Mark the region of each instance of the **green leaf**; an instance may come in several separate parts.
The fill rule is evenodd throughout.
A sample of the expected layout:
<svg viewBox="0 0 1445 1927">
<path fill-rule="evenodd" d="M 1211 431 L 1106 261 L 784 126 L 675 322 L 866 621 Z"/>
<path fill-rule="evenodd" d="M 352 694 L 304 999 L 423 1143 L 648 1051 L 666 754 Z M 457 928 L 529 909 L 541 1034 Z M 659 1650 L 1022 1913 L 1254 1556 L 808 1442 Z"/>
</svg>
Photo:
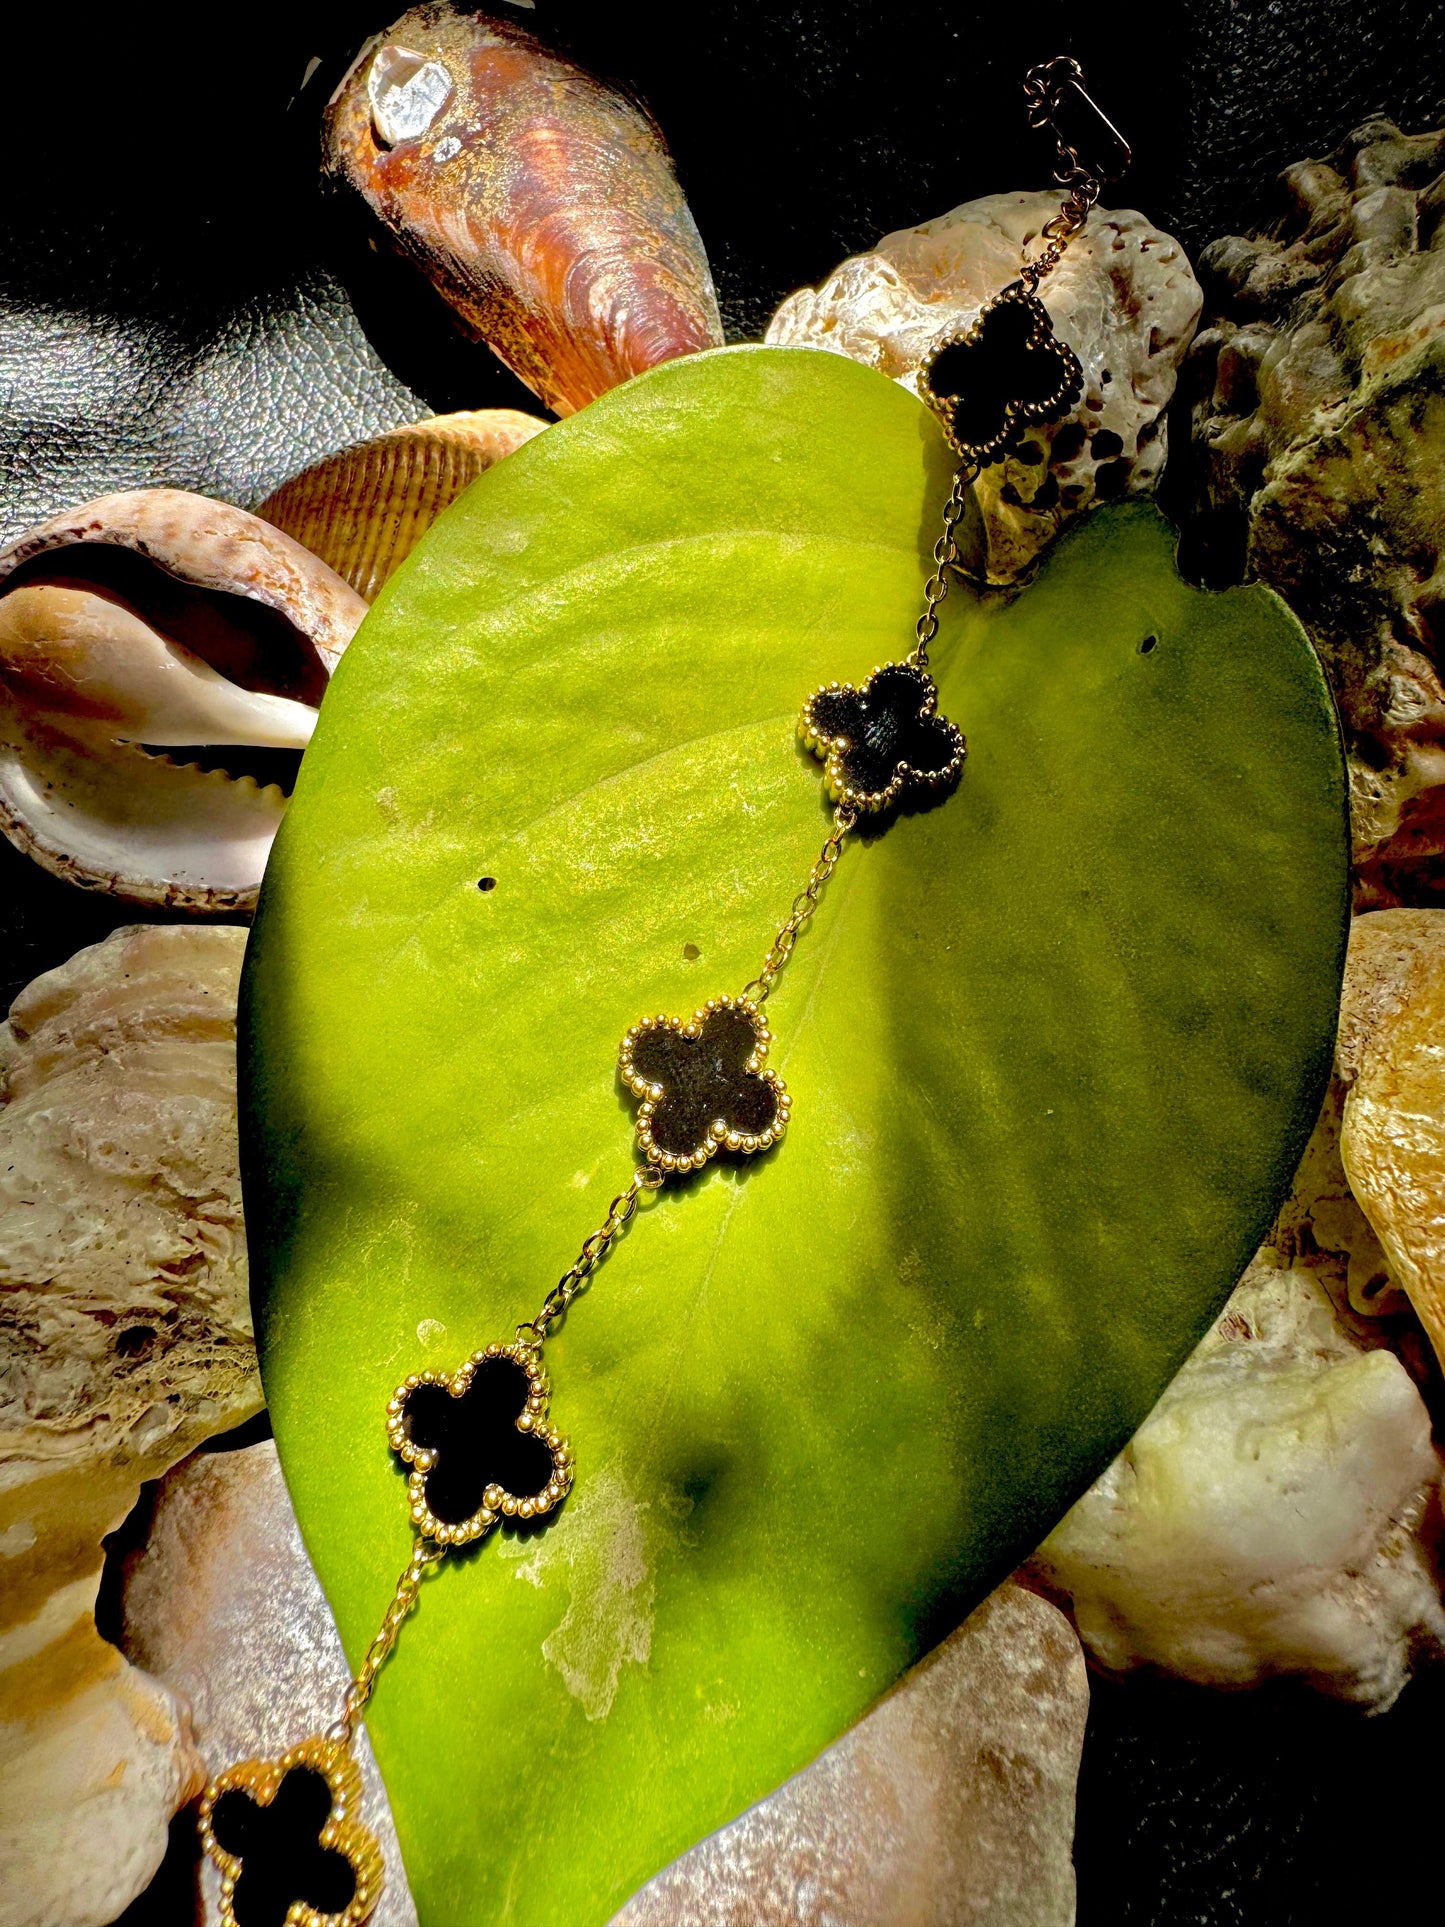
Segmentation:
<svg viewBox="0 0 1445 1927">
<path fill-rule="evenodd" d="M 972 741 L 957 795 L 849 848 L 768 1009 L 794 1122 L 776 1152 L 648 1202 L 549 1347 L 554 1421 L 575 1445 L 578 1485 L 553 1525 L 494 1537 L 429 1580 L 369 1715 L 424 1922 L 601 1923 L 647 1876 L 814 1757 L 1030 1548 L 1133 1431 L 1214 1314 L 1267 1224 L 1304 1142 L 1328 1070 L 1346 918 L 1344 778 L 1330 698 L 1298 625 L 1263 589 L 1204 595 L 1176 578 L 1165 524 L 1140 506 L 1094 514 L 1012 605 L 951 597 L 936 653 L 944 707 Z M 384 1443 L 384 1402 L 405 1373 L 458 1363 L 532 1314 L 630 1174 L 632 1111 L 615 1076 L 618 1040 L 642 1014 L 690 1012 L 752 977 L 827 828 L 818 767 L 797 745 L 794 720 L 809 690 L 906 652 L 949 473 L 941 437 L 918 402 L 884 378 L 831 354 L 746 348 L 671 363 L 605 397 L 486 474 L 441 522 L 371 612 L 333 684 L 271 867 L 251 951 L 246 1006 L 248 1198 L 268 1395 L 297 1512 L 354 1658 L 377 1626 L 409 1547 L 403 1483 Z"/>
</svg>

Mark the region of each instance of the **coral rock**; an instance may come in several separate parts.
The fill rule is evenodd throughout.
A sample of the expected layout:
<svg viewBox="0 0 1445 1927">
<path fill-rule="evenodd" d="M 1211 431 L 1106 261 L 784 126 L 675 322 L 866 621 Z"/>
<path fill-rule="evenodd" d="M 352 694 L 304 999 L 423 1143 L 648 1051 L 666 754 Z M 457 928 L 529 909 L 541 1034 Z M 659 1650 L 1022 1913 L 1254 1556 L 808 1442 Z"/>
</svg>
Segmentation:
<svg viewBox="0 0 1445 1927">
<path fill-rule="evenodd" d="M 1072 1848 L 1076 1780 L 1089 1698 L 1080 1646 L 1064 1618 L 1045 1603 L 1010 1583 L 994 1594 L 853 1729 L 786 1785 L 656 1876 L 616 1917 L 615 1927 L 942 1927 L 1071 1927 L 1076 1914 Z"/>
<path fill-rule="evenodd" d="M 1192 443 L 1179 465 L 1185 563 L 1211 582 L 1226 583 L 1248 572 L 1283 593 L 1312 635 L 1331 676 L 1350 740 L 1354 834 L 1365 903 L 1390 903 L 1435 885 L 1445 844 L 1445 687 L 1441 678 L 1440 614 L 1445 595 L 1445 209 L 1445 131 L 1410 138 L 1377 119 L 1355 131 L 1330 161 L 1304 160 L 1281 176 L 1282 213 L 1263 234 L 1218 240 L 1200 257 L 1209 308 L 1180 380 L 1192 419 Z"/>
<path fill-rule="evenodd" d="M 237 928 L 126 928 L 29 985 L 0 1029 L 0 1288 L 4 1295 L 0 1414 L 0 1866 L 0 1922 L 77 1927 L 111 1920 L 146 1882 L 164 1854 L 169 1816 L 198 1788 L 198 1765 L 181 1707 L 167 1691 L 136 1672 L 98 1635 L 92 1615 L 103 1562 L 102 1538 L 126 1519 L 141 1489 L 209 1435 L 242 1422 L 262 1404 L 250 1327 L 235 1124 L 235 1000 L 245 933 Z"/>
<path fill-rule="evenodd" d="M 1424 1400 L 1378 1320 L 1358 1319 L 1331 1294 L 1344 1266 L 1332 1258 L 1288 1258 L 1268 1247 L 1252 1263 L 1220 1318 L 1125 1450 L 1045 1541 L 1028 1571 L 1051 1595 L 1067 1603 L 1093 1660 L 1120 1673 L 1145 1664 L 1202 1684 L 1243 1687 L 1275 1675 L 1301 1675 L 1332 1694 L 1380 1711 L 1396 1698 L 1418 1651 L 1445 1651 L 1445 1615 L 1432 1550 L 1432 1513 L 1438 1508 L 1441 1465 Z"/>
<path fill-rule="evenodd" d="M 1393 909 L 1358 917 L 1351 928 L 1337 1064 L 1345 1090 L 1340 1149 L 1350 1186 L 1380 1242 L 1391 1278 L 1406 1291 L 1440 1358 L 1445 1363 L 1445 909 Z"/>
<path fill-rule="evenodd" d="M 1035 428 L 1015 457 L 986 471 L 974 489 L 982 520 L 961 530 L 960 547 L 966 567 L 993 583 L 1013 583 L 1029 570 L 1068 519 L 1101 501 L 1152 491 L 1166 459 L 1164 411 L 1200 310 L 1201 292 L 1181 247 L 1134 212 L 1098 210 L 1039 291 L 1058 335 L 1074 349 L 1084 370 L 1085 388 L 1078 408 L 1061 422 Z M 1057 209 L 1057 195 L 1012 192 L 967 203 L 930 222 L 885 236 L 870 253 L 848 259 L 817 289 L 802 289 L 783 302 L 766 331 L 768 343 L 829 349 L 871 365 L 917 392 L 917 368 L 935 341 L 969 326 L 983 304 L 1017 276 L 1021 248 L 1037 241 L 1042 225 Z"/>
<path fill-rule="evenodd" d="M 235 1451 L 197 1454 L 163 1481 L 145 1549 L 128 1563 L 123 1599 L 123 1643 L 130 1658 L 191 1703 L 198 1745 L 211 1772 L 247 1757 L 276 1758 L 303 1733 L 323 1731 L 334 1719 L 351 1677 L 332 1615 L 303 1548 L 273 1443 L 269 1441 Z M 356 1743 L 364 1790 L 359 1819 L 379 1840 L 385 1863 L 385 1884 L 371 1927 L 415 1927 L 415 1917 L 386 1796 L 363 1728 Z M 208 1927 L 220 1920 L 217 1876 L 208 1861 L 202 1875 Z"/>
</svg>

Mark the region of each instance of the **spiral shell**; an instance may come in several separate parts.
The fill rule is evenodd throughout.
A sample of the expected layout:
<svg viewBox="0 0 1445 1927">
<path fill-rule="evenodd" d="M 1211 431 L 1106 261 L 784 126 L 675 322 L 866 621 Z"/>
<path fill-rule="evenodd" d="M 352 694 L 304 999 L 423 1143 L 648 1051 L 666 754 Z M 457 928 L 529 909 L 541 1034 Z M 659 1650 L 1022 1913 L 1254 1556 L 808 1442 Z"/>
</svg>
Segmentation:
<svg viewBox="0 0 1445 1927">
<path fill-rule="evenodd" d="M 244 511 L 178 490 L 154 489 L 104 498 L 40 524 L 0 554 L 0 831 L 55 875 L 136 902 L 228 913 L 251 907 L 287 800 L 286 783 L 308 741 L 331 670 L 365 612 L 365 602 L 331 570 L 283 533 Z"/>
<path fill-rule="evenodd" d="M 722 344 L 721 322 L 701 240 L 654 124 L 635 104 L 505 22 L 425 4 L 403 15 L 377 45 L 369 43 L 329 104 L 324 135 L 325 166 L 359 193 L 461 318 L 551 408 L 563 416 L 656 363 Z"/>
<path fill-rule="evenodd" d="M 454 413 L 405 426 L 324 459 L 287 481 L 264 502 L 256 513 L 320 558 L 369 603 L 436 518 L 478 475 L 547 426 L 543 420 L 512 409 Z"/>
</svg>

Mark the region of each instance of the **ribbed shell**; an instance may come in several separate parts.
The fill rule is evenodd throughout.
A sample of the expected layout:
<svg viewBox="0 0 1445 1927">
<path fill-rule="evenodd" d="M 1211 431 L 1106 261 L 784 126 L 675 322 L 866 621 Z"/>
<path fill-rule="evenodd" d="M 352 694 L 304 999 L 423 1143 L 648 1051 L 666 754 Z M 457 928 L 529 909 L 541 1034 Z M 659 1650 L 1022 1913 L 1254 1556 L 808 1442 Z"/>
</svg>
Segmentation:
<svg viewBox="0 0 1445 1927">
<path fill-rule="evenodd" d="M 548 425 L 520 411 L 501 409 L 454 413 L 406 426 L 328 457 L 287 481 L 263 503 L 256 513 L 322 559 L 369 603 L 434 521 L 477 476 Z"/>
</svg>

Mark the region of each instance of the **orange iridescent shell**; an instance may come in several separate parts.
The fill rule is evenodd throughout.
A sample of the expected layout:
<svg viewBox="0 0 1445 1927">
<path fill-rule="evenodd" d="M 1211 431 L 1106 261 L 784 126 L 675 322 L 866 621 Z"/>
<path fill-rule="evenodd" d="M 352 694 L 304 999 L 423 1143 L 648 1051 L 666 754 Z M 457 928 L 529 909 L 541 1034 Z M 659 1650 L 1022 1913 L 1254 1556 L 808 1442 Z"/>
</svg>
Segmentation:
<svg viewBox="0 0 1445 1927">
<path fill-rule="evenodd" d="M 324 136 L 326 169 L 355 189 L 461 318 L 550 407 L 563 416 L 652 365 L 722 343 L 722 330 L 705 251 L 657 130 L 640 107 L 506 22 L 423 4 L 404 15 L 359 57 L 328 107 Z"/>
</svg>

